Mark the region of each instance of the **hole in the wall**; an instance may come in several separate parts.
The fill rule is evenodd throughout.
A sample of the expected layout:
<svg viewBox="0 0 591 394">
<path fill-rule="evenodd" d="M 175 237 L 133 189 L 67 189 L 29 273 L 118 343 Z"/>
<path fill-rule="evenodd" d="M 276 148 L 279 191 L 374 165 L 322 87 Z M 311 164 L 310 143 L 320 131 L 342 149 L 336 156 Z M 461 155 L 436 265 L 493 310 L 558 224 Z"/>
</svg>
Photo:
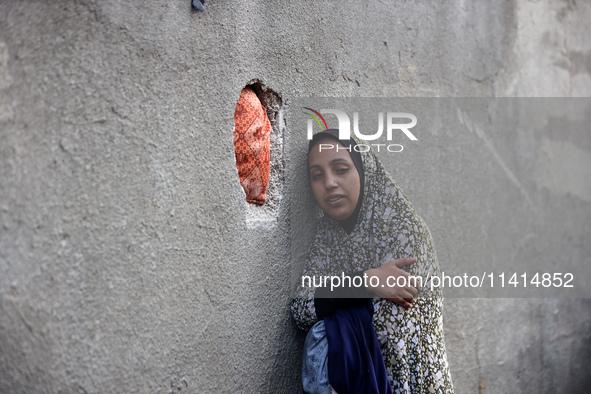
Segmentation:
<svg viewBox="0 0 591 394">
<path fill-rule="evenodd" d="M 270 140 L 270 165 L 269 182 L 267 190 L 267 199 L 263 205 L 245 202 L 246 210 L 246 217 L 247 225 L 252 226 L 265 223 L 272 223 L 276 222 L 278 216 L 282 198 L 284 178 L 283 177 L 284 170 L 283 155 L 283 139 L 285 127 L 283 103 L 280 96 L 274 91 L 266 86 L 258 80 L 251 80 L 246 86 L 254 91 L 266 112 L 271 127 Z"/>
</svg>

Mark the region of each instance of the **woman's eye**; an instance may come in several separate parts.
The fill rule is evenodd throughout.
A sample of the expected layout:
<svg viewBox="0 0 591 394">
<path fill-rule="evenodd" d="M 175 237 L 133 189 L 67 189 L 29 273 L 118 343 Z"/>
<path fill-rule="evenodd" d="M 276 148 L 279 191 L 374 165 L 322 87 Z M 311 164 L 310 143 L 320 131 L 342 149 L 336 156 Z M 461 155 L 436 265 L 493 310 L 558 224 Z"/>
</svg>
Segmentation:
<svg viewBox="0 0 591 394">
<path fill-rule="evenodd" d="M 322 175 L 322 173 L 316 173 L 312 175 L 312 179 L 315 180 L 319 179 Z"/>
<path fill-rule="evenodd" d="M 349 169 L 347 168 L 339 168 L 338 170 L 337 168 L 335 172 L 338 174 L 342 174 L 346 173 Z"/>
</svg>

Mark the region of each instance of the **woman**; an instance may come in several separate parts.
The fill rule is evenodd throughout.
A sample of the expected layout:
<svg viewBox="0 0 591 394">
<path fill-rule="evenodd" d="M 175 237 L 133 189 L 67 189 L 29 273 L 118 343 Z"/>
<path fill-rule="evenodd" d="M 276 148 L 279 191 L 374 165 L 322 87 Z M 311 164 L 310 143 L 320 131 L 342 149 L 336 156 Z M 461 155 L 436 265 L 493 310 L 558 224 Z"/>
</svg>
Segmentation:
<svg viewBox="0 0 591 394">
<path fill-rule="evenodd" d="M 338 352 L 347 347 L 347 333 L 331 343 L 331 337 L 341 330 L 334 326 L 333 317 L 350 310 L 356 317 L 369 310 L 373 330 L 370 334 L 363 326 L 351 329 L 354 335 L 358 330 L 377 339 L 391 389 L 394 393 L 451 393 L 453 389 L 446 357 L 442 326 L 442 299 L 439 289 L 431 289 L 426 282 L 432 275 L 439 275 L 439 268 L 430 233 L 426 225 L 372 152 L 363 152 L 354 140 L 339 141 L 337 129 L 316 134 L 310 142 L 308 157 L 310 184 L 315 198 L 325 214 L 319 225 L 305 265 L 302 277 L 316 278 L 330 276 L 367 277 L 361 288 L 350 285 L 331 290 L 329 286 L 310 285 L 302 280 L 291 306 L 293 317 L 300 328 L 307 330 L 320 320 L 324 320 L 329 340 L 328 366 L 330 383 L 337 392 L 351 392 L 352 381 L 338 382 L 340 389 L 332 381 L 340 378 L 339 371 L 331 371 L 331 364 L 343 361 Z M 383 392 L 390 390 L 379 384 L 380 372 L 376 369 L 377 388 L 363 391 Z M 409 275 L 422 278 L 423 288 L 409 280 Z M 388 277 L 402 279 L 399 286 L 389 286 Z M 362 341 L 365 346 L 373 346 L 367 335 Z M 371 285 L 367 284 L 367 278 L 373 278 Z M 349 325 L 350 315 L 343 320 Z"/>
</svg>

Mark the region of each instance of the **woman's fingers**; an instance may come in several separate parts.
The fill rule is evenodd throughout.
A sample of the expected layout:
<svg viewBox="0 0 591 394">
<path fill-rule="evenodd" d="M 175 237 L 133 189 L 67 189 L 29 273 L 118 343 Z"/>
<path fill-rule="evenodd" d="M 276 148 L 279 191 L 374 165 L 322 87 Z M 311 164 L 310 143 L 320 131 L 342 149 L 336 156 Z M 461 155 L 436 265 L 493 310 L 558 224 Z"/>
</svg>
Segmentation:
<svg viewBox="0 0 591 394">
<path fill-rule="evenodd" d="M 405 287 L 405 288 L 400 287 L 396 287 L 394 288 L 390 288 L 388 293 L 388 297 L 386 298 L 396 298 L 413 299 L 417 296 L 413 294 L 413 289 L 415 293 L 417 291 L 414 289 Z"/>
<path fill-rule="evenodd" d="M 378 280 L 377 285 L 372 283 L 370 290 L 381 298 L 390 299 L 402 299 L 407 298 L 411 300 L 417 297 L 420 290 L 420 281 L 401 268 L 411 265 L 418 260 L 414 257 L 409 257 L 390 261 L 382 266 L 377 268 L 368 270 L 364 272 L 369 276 L 376 277 Z M 406 305 L 407 301 L 401 302 Z"/>
<path fill-rule="evenodd" d="M 390 260 L 397 268 L 401 269 L 405 267 L 415 263 L 418 259 L 415 257 L 409 257 L 407 258 L 403 258 L 395 260 Z M 421 290 L 420 282 L 415 279 L 417 278 L 412 277 L 407 273 L 404 270 L 402 275 L 406 277 L 408 285 L 412 287 L 416 288 L 417 292 Z M 416 294 L 412 295 L 416 297 Z"/>
<path fill-rule="evenodd" d="M 407 309 L 412 307 L 412 298 L 387 298 L 387 300 L 391 301 Z"/>
<path fill-rule="evenodd" d="M 416 297 L 420 289 L 419 282 L 413 277 L 408 273 L 396 267 L 397 272 L 389 277 L 387 281 L 387 286 L 391 288 L 393 291 L 397 291 L 397 289 L 408 292 L 409 296 Z"/>
<path fill-rule="evenodd" d="M 420 281 L 417 281 L 415 277 L 414 284 L 414 285 L 418 292 L 422 291 L 421 290 L 421 288 Z"/>
<path fill-rule="evenodd" d="M 395 260 L 393 260 L 395 264 L 398 268 L 402 268 L 406 266 L 410 265 L 416 262 L 418 260 L 414 257 L 411 257 L 407 258 L 403 258 Z"/>
</svg>

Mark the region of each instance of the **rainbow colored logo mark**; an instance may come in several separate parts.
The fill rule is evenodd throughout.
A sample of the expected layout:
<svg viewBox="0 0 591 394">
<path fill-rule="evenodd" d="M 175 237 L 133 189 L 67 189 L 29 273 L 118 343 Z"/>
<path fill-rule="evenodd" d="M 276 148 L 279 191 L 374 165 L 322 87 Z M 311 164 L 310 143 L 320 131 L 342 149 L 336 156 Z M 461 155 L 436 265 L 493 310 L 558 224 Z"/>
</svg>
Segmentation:
<svg viewBox="0 0 591 394">
<path fill-rule="evenodd" d="M 320 127 L 320 129 L 324 131 L 328 129 L 327 124 L 323 116 L 317 111 L 311 108 L 307 107 L 303 107 L 304 109 L 312 112 L 313 113 L 308 113 L 303 111 L 303 113 L 311 117 L 317 122 Z M 324 128 L 323 130 L 323 125 L 321 124 L 324 124 Z"/>
</svg>

